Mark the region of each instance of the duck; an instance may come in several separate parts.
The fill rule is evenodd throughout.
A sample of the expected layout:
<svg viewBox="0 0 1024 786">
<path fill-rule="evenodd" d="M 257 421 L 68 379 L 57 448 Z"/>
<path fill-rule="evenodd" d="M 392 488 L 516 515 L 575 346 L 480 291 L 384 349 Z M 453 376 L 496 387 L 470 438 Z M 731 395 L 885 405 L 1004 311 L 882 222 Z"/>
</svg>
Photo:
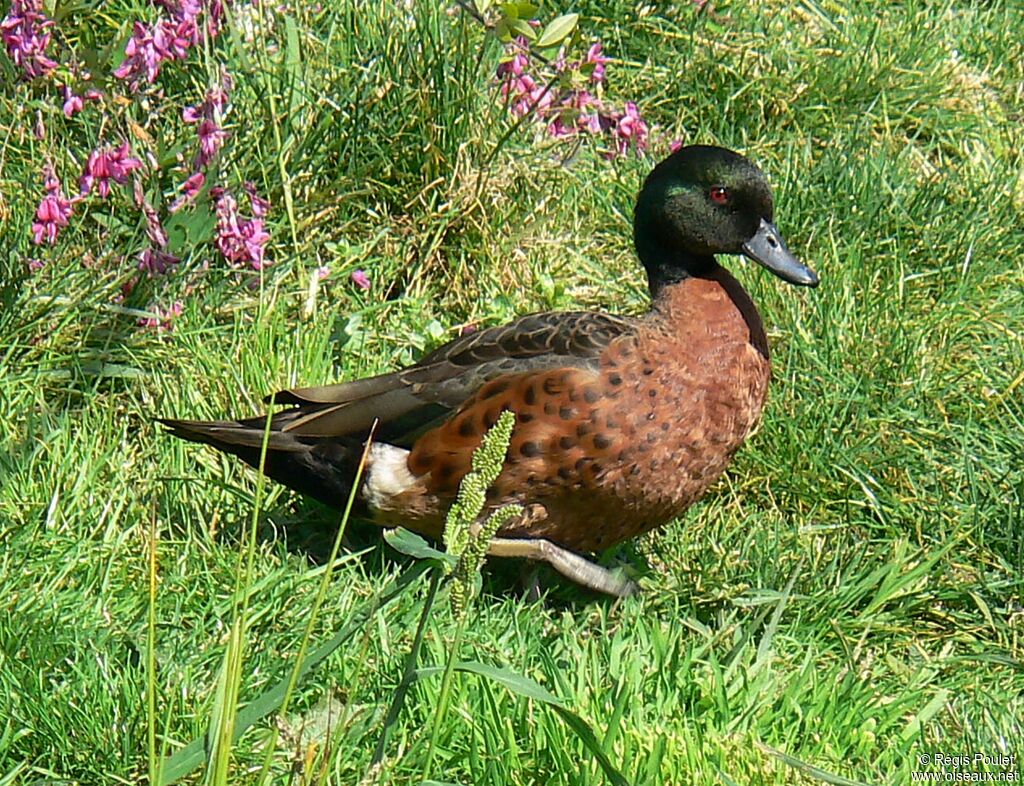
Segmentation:
<svg viewBox="0 0 1024 786">
<path fill-rule="evenodd" d="M 455 338 L 403 369 L 367 378 L 279 391 L 265 400 L 285 407 L 270 416 L 263 472 L 275 481 L 336 509 L 345 507 L 365 447 L 368 456 L 355 498 L 359 515 L 385 527 L 401 526 L 439 541 L 447 512 L 485 432 L 509 409 L 516 421 L 502 470 L 487 493 L 484 514 L 515 502 L 523 513 L 503 526 L 491 542 L 488 555 L 546 562 L 570 580 L 595 591 L 624 597 L 637 589 L 633 581 L 593 561 L 589 556 L 668 524 L 693 505 L 722 474 L 761 418 L 771 375 L 769 347 L 762 319 L 751 297 L 718 260 L 718 255 L 744 255 L 792 286 L 817 287 L 820 278 L 790 251 L 774 222 L 773 195 L 764 173 L 746 157 L 720 146 L 692 145 L 679 148 L 655 166 L 639 190 L 633 217 L 634 246 L 647 278 L 651 306 L 642 315 L 618 315 L 595 311 L 539 312 Z M 259 469 L 267 415 L 231 420 L 160 419 L 171 434 L 233 455 Z"/>
</svg>

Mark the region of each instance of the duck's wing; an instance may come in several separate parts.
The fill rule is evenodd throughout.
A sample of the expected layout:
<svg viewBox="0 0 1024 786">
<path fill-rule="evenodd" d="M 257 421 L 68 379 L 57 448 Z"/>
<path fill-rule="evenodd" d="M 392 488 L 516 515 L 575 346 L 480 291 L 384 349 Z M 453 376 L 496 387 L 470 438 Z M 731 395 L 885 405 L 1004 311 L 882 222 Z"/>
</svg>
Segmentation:
<svg viewBox="0 0 1024 786">
<path fill-rule="evenodd" d="M 505 325 L 484 330 L 454 340 L 427 355 L 416 364 L 393 373 L 329 386 L 284 390 L 267 399 L 291 406 L 271 416 L 270 431 L 265 436 L 266 416 L 230 421 L 159 420 L 176 436 L 234 454 L 255 468 L 262 464 L 267 476 L 329 505 L 340 506 L 346 501 L 365 438 L 376 421 L 374 440 L 409 449 L 429 429 L 440 424 L 474 396 L 484 384 L 499 377 L 562 368 L 596 369 L 603 350 L 616 340 L 633 332 L 638 320 L 588 312 L 534 314 Z"/>
<path fill-rule="evenodd" d="M 378 424 L 377 439 L 407 447 L 427 429 L 445 420 L 485 383 L 505 375 L 565 367 L 596 369 L 602 352 L 611 342 L 634 331 L 638 319 L 593 312 L 550 312 L 524 316 L 504 326 L 490 328 L 460 337 L 438 348 L 413 365 L 393 373 L 326 386 L 291 389 L 279 392 L 268 400 L 293 406 L 275 415 L 271 428 L 299 437 L 337 437 L 364 435 L 376 420 Z"/>
</svg>

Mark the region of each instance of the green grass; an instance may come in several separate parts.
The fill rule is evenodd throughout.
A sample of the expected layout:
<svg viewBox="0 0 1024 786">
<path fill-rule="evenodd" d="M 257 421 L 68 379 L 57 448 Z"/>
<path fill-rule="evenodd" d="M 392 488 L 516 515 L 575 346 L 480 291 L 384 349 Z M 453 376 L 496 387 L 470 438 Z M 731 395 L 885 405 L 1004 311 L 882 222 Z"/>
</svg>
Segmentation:
<svg viewBox="0 0 1024 786">
<path fill-rule="evenodd" d="M 630 246 L 631 204 L 642 178 L 672 138 L 734 146 L 761 164 L 776 187 L 777 222 L 793 249 L 823 276 L 818 291 L 800 292 L 737 260 L 727 260 L 760 305 L 773 343 L 774 385 L 763 423 L 720 484 L 676 525 L 621 549 L 618 556 L 646 570 L 642 594 L 618 605 L 583 594 L 550 576 L 546 601 L 523 601 L 507 566 L 493 566 L 463 634 L 462 653 L 534 678 L 591 725 L 610 759 L 633 784 L 908 783 L 921 753 L 1024 753 L 1024 232 L 1022 10 L 1013 2 L 723 2 L 704 15 L 686 3 L 582 2 L 541 12 L 579 11 L 581 30 L 606 42 L 610 100 L 634 100 L 659 130 L 653 158 L 608 161 L 586 144 L 563 166 L 568 149 L 520 128 L 503 141 L 510 124 L 489 85 L 500 48 L 475 25 L 431 2 L 352 4 L 296 4 L 246 35 L 241 11 L 211 49 L 165 67 L 150 103 L 109 106 L 102 130 L 111 141 L 125 135 L 164 164 L 145 183 L 157 205 L 178 185 L 174 154 L 193 155 L 192 129 L 179 119 L 226 63 L 235 80 L 220 178 L 233 186 L 248 178 L 272 199 L 270 266 L 262 278 L 228 272 L 210 244 L 190 241 L 186 224 L 174 225 L 184 263 L 166 280 L 143 281 L 123 304 L 113 302 L 146 238 L 128 188 L 76 215 L 53 249 L 34 249 L 28 228 L 42 193 L 40 163 L 49 155 L 70 191 L 101 128 L 98 109 L 65 121 L 52 86 L 17 84 L 10 60 L 0 54 L 0 716 L 0 783 L 144 783 L 159 758 L 204 733 L 226 706 L 221 668 L 235 628 L 239 701 L 247 703 L 290 674 L 325 568 L 308 555 L 328 553 L 338 516 L 269 484 L 258 495 L 255 475 L 228 459 L 166 437 L 151 423 L 155 416 L 218 417 L 259 412 L 261 396 L 276 389 L 385 371 L 412 360 L 470 321 L 493 325 L 533 309 L 589 307 L 637 313 L 647 298 Z M 286 717 L 259 723 L 231 746 L 224 783 L 253 783 L 266 756 L 273 783 L 419 783 L 433 736 L 435 777 L 452 783 L 585 784 L 604 782 L 599 766 L 554 711 L 485 679 L 457 672 L 443 728 L 432 727 L 441 679 L 412 682 L 373 777 L 369 766 L 416 631 L 428 584 L 423 581 L 371 619 L 296 688 Z M 313 646 L 344 627 L 408 561 L 360 530 L 334 571 L 309 632 Z M 58 4 L 58 39 L 108 58 L 121 53 L 130 20 L 155 13 L 147 3 Z M 426 620 L 419 666 L 445 664 L 456 624 L 440 601 Z M 186 306 L 169 333 L 138 329 L 136 311 L 180 298 Z M 368 270 L 374 288 L 363 293 L 347 281 L 353 269 Z M 325 263 L 333 272 L 311 296 L 310 277 Z M 156 548 L 156 593 L 150 605 L 149 549 Z M 32 135 L 41 114 L 48 134 Z"/>
</svg>

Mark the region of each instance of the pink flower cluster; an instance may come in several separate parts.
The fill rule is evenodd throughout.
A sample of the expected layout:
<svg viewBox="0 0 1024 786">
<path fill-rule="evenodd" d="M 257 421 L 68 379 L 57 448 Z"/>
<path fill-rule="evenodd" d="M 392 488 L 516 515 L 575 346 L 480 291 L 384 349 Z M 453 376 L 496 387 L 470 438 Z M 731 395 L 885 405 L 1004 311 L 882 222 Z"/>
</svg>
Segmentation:
<svg viewBox="0 0 1024 786">
<path fill-rule="evenodd" d="M 51 164 L 46 164 L 43 169 L 45 194 L 36 212 L 36 220 L 32 226 L 33 242 L 38 245 L 45 239 L 49 244 L 54 244 L 60 231 L 67 226 L 75 203 L 83 199 L 96 189 L 102 199 L 109 196 L 111 181 L 120 184 L 126 183 L 130 173 L 142 167 L 138 158 L 132 156 L 129 144 L 125 142 L 118 147 L 109 146 L 93 150 L 90 154 L 83 173 L 79 181 L 80 195 L 72 199 L 65 197 L 62 192 L 60 183 Z"/>
<path fill-rule="evenodd" d="M 136 203 L 142 211 L 145 219 L 147 235 L 151 246 L 139 254 L 138 269 L 146 273 L 149 278 L 165 274 L 181 261 L 178 257 L 166 251 L 169 241 L 166 231 L 162 225 L 157 212 L 146 198 L 140 181 L 136 178 L 134 191 Z"/>
<path fill-rule="evenodd" d="M 270 202 L 258 194 L 253 183 L 247 181 L 243 187 L 248 197 L 252 216 L 247 218 L 240 215 L 237 198 L 220 185 L 209 190 L 214 201 L 217 218 L 216 244 L 223 257 L 234 267 L 248 266 L 261 271 L 267 263 L 264 248 L 270 237 L 265 229 L 263 220 L 270 208 Z M 184 107 L 183 118 L 185 122 L 196 126 L 199 148 L 193 163 L 193 172 L 186 180 L 179 195 L 168 208 L 173 213 L 194 202 L 206 185 L 207 177 L 202 170 L 207 169 L 222 147 L 227 136 L 220 123 L 227 108 L 232 81 L 228 74 L 224 74 L 219 85 L 208 90 L 201 104 Z"/>
<path fill-rule="evenodd" d="M 121 146 L 116 148 L 109 146 L 93 150 L 90 154 L 83 174 L 80 179 L 80 192 L 82 196 L 88 195 L 95 185 L 101 198 L 109 197 L 111 180 L 119 184 L 127 183 L 129 173 L 142 167 L 141 161 L 130 154 L 130 147 L 126 141 Z"/>
<path fill-rule="evenodd" d="M 73 206 L 77 199 L 69 199 L 64 196 L 60 182 L 57 178 L 52 165 L 48 164 L 44 166 L 44 185 L 46 193 L 39 206 L 36 213 L 36 220 L 32 225 L 33 242 L 37 245 L 41 244 L 45 236 L 47 244 L 54 244 L 58 235 L 62 228 L 68 226 L 68 221 L 73 211 Z"/>
<path fill-rule="evenodd" d="M 509 44 L 506 50 L 507 58 L 498 66 L 497 75 L 501 81 L 500 94 L 514 117 L 522 117 L 532 112 L 546 127 L 551 136 L 561 138 L 582 133 L 597 135 L 607 134 L 611 140 L 610 156 L 625 155 L 631 148 L 640 154 L 648 147 L 648 128 L 635 103 L 628 101 L 622 111 L 607 108 L 602 100 L 591 92 L 591 88 L 597 89 L 605 81 L 605 69 L 608 58 L 603 55 L 601 42 L 595 42 L 581 61 L 567 62 L 564 51 L 548 65 L 548 70 L 539 80 L 529 73 L 530 53 L 528 40 L 521 37 Z"/>
<path fill-rule="evenodd" d="M 48 32 L 54 23 L 42 13 L 40 0 L 12 0 L 8 14 L 0 23 L 0 32 L 5 46 L 14 63 L 22 69 L 25 78 L 32 79 L 45 75 L 57 67 L 57 63 L 45 55 L 52 35 Z"/>
<path fill-rule="evenodd" d="M 500 94 L 507 104 L 510 112 L 514 117 L 521 117 L 532 111 L 544 112 L 552 103 L 551 86 L 540 86 L 532 75 L 526 72 L 529 65 L 528 46 L 525 38 L 520 38 L 508 45 L 507 52 L 512 56 L 498 65 L 497 76 L 501 79 Z"/>
<path fill-rule="evenodd" d="M 263 220 L 270 208 L 270 203 L 256 192 L 255 185 L 247 181 L 243 187 L 248 196 L 252 216 L 247 218 L 240 215 L 237 198 L 220 185 L 210 189 L 217 216 L 216 245 L 223 256 L 232 266 L 239 267 L 247 265 L 261 271 L 266 265 L 265 246 L 270 237 L 265 229 Z M 228 74 L 224 74 L 219 85 L 208 90 L 200 104 L 184 107 L 183 118 L 185 122 L 196 126 L 199 148 L 192 166 L 193 172 L 184 182 L 178 195 L 168 208 L 170 213 L 175 213 L 195 201 L 207 183 L 207 176 L 203 170 L 208 168 L 222 147 L 228 135 L 220 125 L 227 108 L 232 81 Z"/>
<path fill-rule="evenodd" d="M 237 200 L 223 188 L 217 187 L 210 190 L 215 200 L 217 220 L 217 246 L 224 258 L 236 268 L 247 264 L 256 270 L 262 270 L 265 265 L 264 246 L 271 236 L 264 230 L 263 219 L 269 207 L 269 202 L 255 194 L 255 185 L 247 183 L 245 187 L 250 199 L 252 218 L 244 218 L 239 214 Z"/>
<path fill-rule="evenodd" d="M 129 82 L 133 90 L 137 89 L 143 78 L 150 83 L 154 82 L 164 61 L 175 59 L 185 59 L 194 33 L 194 24 L 187 22 L 174 22 L 166 20 L 150 25 L 138 21 L 134 23 L 132 37 L 126 46 L 124 60 L 113 73 L 118 78 Z"/>
<path fill-rule="evenodd" d="M 194 170 L 205 168 L 221 148 L 228 134 L 220 126 L 220 121 L 228 101 L 228 91 L 231 85 L 230 77 L 225 75 L 222 86 L 209 89 L 202 103 L 195 106 L 187 106 L 183 111 L 184 122 L 197 125 L 200 149 L 194 163 Z"/>
<path fill-rule="evenodd" d="M 79 95 L 74 93 L 70 86 L 64 85 L 61 89 L 64 99 L 62 109 L 65 116 L 70 118 L 83 110 L 85 101 L 99 101 L 102 97 L 102 93 L 98 90 L 90 88 L 85 91 L 84 95 Z"/>
<path fill-rule="evenodd" d="M 616 155 L 625 156 L 631 147 L 638 153 L 642 152 L 647 149 L 649 129 L 646 123 L 642 118 L 636 104 L 632 102 L 626 102 L 623 112 L 613 112 L 609 117 L 612 124 L 611 130 Z"/>
<path fill-rule="evenodd" d="M 167 274 L 180 264 L 180 258 L 171 252 L 168 234 L 161 222 L 161 215 L 147 197 L 143 179 L 137 175 L 144 165 L 126 140 L 118 144 L 98 144 L 88 157 L 79 180 L 79 193 L 68 198 L 51 162 L 43 166 L 44 191 L 31 226 L 33 244 L 53 244 L 69 223 L 79 201 L 110 198 L 115 183 L 123 186 L 133 181 L 135 201 L 143 218 L 148 244 L 137 256 L 138 273 L 124 282 L 121 298 L 127 297 L 143 276 L 153 277 Z M 133 92 L 156 80 L 164 63 L 188 58 L 192 49 L 220 34 L 226 0 L 151 0 L 160 10 L 157 22 L 135 22 L 125 50 L 125 58 L 113 73 L 123 86 Z M 240 215 L 238 200 L 221 187 L 209 190 L 218 217 L 214 239 L 221 254 L 234 267 L 248 266 L 259 271 L 268 263 L 265 247 L 270 238 L 263 224 L 271 204 L 248 182 L 243 185 L 248 198 L 248 215 Z M 185 180 L 168 210 L 173 213 L 198 200 L 209 184 L 215 161 L 228 136 L 222 125 L 229 103 L 231 79 L 225 74 L 219 84 L 206 92 L 201 102 L 183 109 L 183 120 L 196 128 L 197 150 L 192 162 L 183 165 Z M 0 36 L 15 65 L 30 79 L 49 75 L 59 64 L 46 55 L 54 22 L 44 15 L 42 0 L 11 0 L 7 14 L 0 22 Z M 65 76 L 53 86 L 58 105 L 68 119 L 82 112 L 88 102 L 102 100 L 105 96 L 91 85 L 90 76 L 79 63 L 69 62 L 59 72 Z M 167 306 L 153 304 L 139 325 L 161 331 L 172 330 L 172 321 L 182 313 L 183 304 L 179 300 Z M 34 273 L 44 268 L 44 261 L 28 259 L 28 269 Z M 35 132 L 40 139 L 46 137 L 40 111 Z M 156 160 L 150 155 L 153 169 L 157 168 Z"/>
<path fill-rule="evenodd" d="M 126 47 L 124 60 L 113 73 L 117 78 L 128 81 L 132 90 L 137 90 L 143 80 L 149 83 L 154 82 L 163 63 L 172 60 L 183 60 L 187 57 L 190 47 L 202 40 L 202 28 L 198 19 L 204 8 L 204 3 L 199 0 L 154 0 L 171 14 L 171 19 L 163 18 L 152 24 L 135 21 L 133 28 L 133 34 Z M 208 16 L 207 29 L 210 35 L 215 36 L 219 30 L 224 7 L 220 0 L 211 0 L 206 3 Z"/>
</svg>

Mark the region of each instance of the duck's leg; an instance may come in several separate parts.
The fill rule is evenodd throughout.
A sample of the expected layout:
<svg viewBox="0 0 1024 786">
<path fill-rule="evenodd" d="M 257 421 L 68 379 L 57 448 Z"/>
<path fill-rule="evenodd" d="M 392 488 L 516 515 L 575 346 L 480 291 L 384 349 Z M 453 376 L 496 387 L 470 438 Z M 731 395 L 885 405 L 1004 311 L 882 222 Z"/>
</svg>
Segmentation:
<svg viewBox="0 0 1024 786">
<path fill-rule="evenodd" d="M 532 560 L 521 561 L 519 580 L 523 593 L 522 598 L 530 603 L 540 601 L 542 595 L 541 588 L 540 563 Z"/>
<path fill-rule="evenodd" d="M 596 591 L 619 597 L 626 597 L 636 592 L 638 588 L 634 582 L 617 573 L 600 566 L 573 552 L 544 539 L 499 538 L 491 539 L 488 551 L 489 556 L 520 558 L 546 562 L 563 575 L 575 582 Z"/>
</svg>

